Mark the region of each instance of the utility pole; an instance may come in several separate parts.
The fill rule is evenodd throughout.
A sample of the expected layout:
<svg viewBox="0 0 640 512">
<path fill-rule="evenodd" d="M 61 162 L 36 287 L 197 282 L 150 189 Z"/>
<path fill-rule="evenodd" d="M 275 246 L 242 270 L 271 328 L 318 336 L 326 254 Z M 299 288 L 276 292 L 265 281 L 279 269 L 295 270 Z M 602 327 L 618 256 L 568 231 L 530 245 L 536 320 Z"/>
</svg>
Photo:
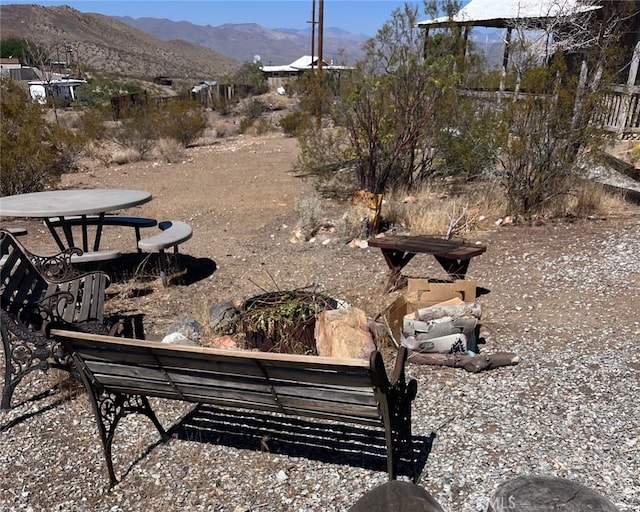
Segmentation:
<svg viewBox="0 0 640 512">
<path fill-rule="evenodd" d="M 315 28 L 316 22 L 315 18 L 316 6 L 316 0 L 312 0 L 312 19 L 307 23 L 311 23 L 311 65 L 312 71 L 314 66 L 313 61 L 314 63 L 315 47 Z"/>
<path fill-rule="evenodd" d="M 318 67 L 320 78 L 322 74 L 323 60 L 323 28 L 324 6 L 324 0 L 319 0 L 319 5 L 318 28 Z"/>
<path fill-rule="evenodd" d="M 318 30 L 318 59 L 317 92 L 323 87 L 322 73 L 323 63 L 323 28 L 324 6 L 324 0 L 319 0 Z M 322 104 L 321 96 L 320 94 L 316 100 L 316 121 L 318 128 L 321 126 L 322 108 Z"/>
</svg>

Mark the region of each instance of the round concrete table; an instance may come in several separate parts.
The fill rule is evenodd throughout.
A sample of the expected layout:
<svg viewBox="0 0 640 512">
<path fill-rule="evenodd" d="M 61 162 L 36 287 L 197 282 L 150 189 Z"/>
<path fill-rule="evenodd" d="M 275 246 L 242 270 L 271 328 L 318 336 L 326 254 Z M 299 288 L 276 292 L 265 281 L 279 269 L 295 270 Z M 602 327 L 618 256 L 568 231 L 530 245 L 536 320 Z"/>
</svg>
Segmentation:
<svg viewBox="0 0 640 512">
<path fill-rule="evenodd" d="M 15 195 L 0 198 L 0 217 L 17 217 L 40 218 L 44 220 L 61 250 L 74 245 L 70 225 L 65 225 L 65 217 L 72 216 L 78 216 L 97 215 L 103 219 L 106 212 L 115 211 L 139 205 L 150 201 L 152 197 L 151 193 L 139 190 L 115 189 L 68 189 Z M 49 221 L 53 217 L 58 218 L 67 239 L 66 247 Z M 93 250 L 98 251 L 102 227 L 102 222 L 98 221 Z M 83 250 L 87 251 L 86 228 L 83 232 Z"/>
</svg>

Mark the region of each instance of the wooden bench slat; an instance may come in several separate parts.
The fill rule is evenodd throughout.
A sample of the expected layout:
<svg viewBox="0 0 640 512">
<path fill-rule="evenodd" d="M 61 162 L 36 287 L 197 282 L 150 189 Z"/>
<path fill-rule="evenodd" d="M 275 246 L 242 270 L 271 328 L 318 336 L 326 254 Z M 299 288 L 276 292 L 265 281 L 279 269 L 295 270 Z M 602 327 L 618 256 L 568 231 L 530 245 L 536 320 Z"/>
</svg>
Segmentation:
<svg viewBox="0 0 640 512">
<path fill-rule="evenodd" d="M 181 393 L 190 388 L 205 389 L 209 388 L 216 393 L 226 393 L 232 396 L 244 397 L 248 398 L 254 395 L 266 395 L 272 398 L 274 392 L 281 403 L 292 403 L 299 399 L 304 399 L 314 404 L 325 402 L 330 404 L 333 409 L 344 403 L 351 403 L 364 406 L 375 407 L 376 402 L 371 392 L 360 387 L 356 388 L 346 388 L 311 385 L 307 382 L 301 381 L 296 382 L 272 380 L 267 384 L 264 378 L 248 378 L 241 376 L 220 375 L 215 373 L 208 374 L 205 379 L 202 375 L 192 375 L 153 368 L 130 367 L 119 365 L 111 365 L 100 362 L 84 360 L 88 368 L 108 389 L 121 384 L 131 386 L 130 381 L 144 381 L 144 386 L 156 383 L 173 383 Z"/>
<path fill-rule="evenodd" d="M 118 362 L 123 355 L 130 356 L 138 355 L 151 356 L 150 361 L 156 361 L 155 357 L 165 357 L 163 364 L 174 359 L 183 363 L 182 358 L 195 363 L 200 360 L 221 360 L 236 361 L 240 363 L 255 359 L 263 364 L 275 363 L 279 366 L 304 367 L 331 370 L 351 371 L 361 373 L 369 368 L 369 362 L 359 359 L 340 359 L 316 356 L 223 349 L 183 345 L 163 344 L 159 342 L 115 337 L 82 332 L 78 332 L 61 329 L 53 329 L 50 334 L 74 340 L 75 346 L 94 356 L 104 351 L 106 359 Z"/>
<path fill-rule="evenodd" d="M 236 358 L 226 359 L 218 356 L 197 358 L 180 356 L 168 357 L 160 355 L 155 355 L 125 352 L 120 352 L 116 360 L 112 359 L 110 364 L 161 365 L 165 371 L 170 372 L 177 370 L 184 372 L 190 372 L 194 375 L 202 374 L 205 379 L 208 372 L 224 376 L 240 375 L 246 378 L 253 377 L 264 379 L 265 371 L 273 381 L 298 381 L 303 380 L 312 384 L 338 387 L 360 387 L 368 390 L 371 386 L 371 381 L 368 371 L 361 368 L 354 372 L 350 366 L 348 371 L 339 371 L 334 368 L 327 370 L 323 367 L 293 365 L 290 363 L 279 366 L 262 362 L 262 370 L 253 359 L 247 361 Z M 101 351 L 87 350 L 83 355 L 89 359 L 96 361 L 101 361 Z"/>
</svg>

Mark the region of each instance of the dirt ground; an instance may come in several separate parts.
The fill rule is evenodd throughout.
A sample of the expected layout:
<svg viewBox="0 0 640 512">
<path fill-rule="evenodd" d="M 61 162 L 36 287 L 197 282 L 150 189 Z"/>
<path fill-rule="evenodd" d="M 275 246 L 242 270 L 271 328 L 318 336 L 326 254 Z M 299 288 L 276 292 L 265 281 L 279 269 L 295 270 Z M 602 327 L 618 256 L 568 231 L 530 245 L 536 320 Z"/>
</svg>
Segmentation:
<svg viewBox="0 0 640 512">
<path fill-rule="evenodd" d="M 93 165 L 63 178 L 61 188 L 125 188 L 146 190 L 152 192 L 153 201 L 121 213 L 165 220 L 182 220 L 193 226 L 193 238 L 179 247 L 188 275 L 178 277 L 172 286 L 165 288 L 145 270 L 136 279 L 114 282 L 108 290 L 107 310 L 113 314 L 143 315 L 146 339 L 161 339 L 172 322 L 186 315 L 196 318 L 206 328 L 208 306 L 230 300 L 237 301 L 267 291 L 308 288 L 323 292 L 361 308 L 374 318 L 395 298 L 384 290 L 387 268 L 379 249 L 350 247 L 338 232 L 299 243 L 291 243 L 292 234 L 299 219 L 294 210 L 298 200 L 314 195 L 312 182 L 297 176 L 292 170 L 298 151 L 297 141 L 276 132 L 261 136 L 239 135 L 227 138 L 206 140 L 186 152 L 182 161 L 172 164 L 155 161 L 146 161 L 117 166 Z M 617 219 L 598 219 L 574 223 L 562 222 L 536 227 L 497 227 L 491 218 L 485 221 L 485 230 L 470 236 L 469 241 L 488 244 L 488 252 L 470 263 L 469 278 L 500 266 L 499 260 L 520 249 L 522 259 L 536 252 L 551 257 L 564 249 L 558 238 L 590 233 L 594 236 L 628 222 L 637 223 L 638 209 L 630 205 L 629 214 Z M 41 223 L 27 220 L 5 219 L 3 225 L 25 225 L 30 232 L 22 241 L 33 252 L 43 254 L 57 252 L 50 235 Z M 103 235 L 103 248 L 132 254 L 136 250 L 133 229 L 108 227 Z M 408 275 L 436 278 L 447 277 L 432 258 L 417 257 L 405 268 Z M 322 209 L 329 224 L 335 224 L 349 208 L 349 204 L 323 198 Z M 144 231 L 142 236 L 155 234 L 156 228 Z"/>
</svg>

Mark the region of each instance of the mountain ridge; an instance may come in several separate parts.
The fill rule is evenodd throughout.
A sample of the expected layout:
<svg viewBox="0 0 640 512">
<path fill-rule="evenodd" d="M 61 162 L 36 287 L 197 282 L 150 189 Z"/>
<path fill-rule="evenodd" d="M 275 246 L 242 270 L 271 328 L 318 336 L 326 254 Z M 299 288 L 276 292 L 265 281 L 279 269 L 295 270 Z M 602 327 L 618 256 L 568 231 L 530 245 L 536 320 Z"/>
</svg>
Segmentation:
<svg viewBox="0 0 640 512">
<path fill-rule="evenodd" d="M 309 55 L 311 51 L 311 36 L 310 29 L 273 29 L 265 28 L 256 23 L 223 24 L 219 26 L 199 25 L 184 21 L 174 21 L 163 18 L 144 17 L 134 18 L 128 17 L 115 17 L 124 23 L 164 40 L 180 39 L 213 49 L 237 61 L 244 62 L 253 60 L 253 55 L 260 54 L 264 63 L 281 64 L 288 64 L 304 55 Z M 352 64 L 363 56 L 362 46 L 369 37 L 359 34 L 353 34 L 337 28 L 326 28 L 323 32 L 323 56 L 325 60 L 332 60 L 347 64 Z"/>
<path fill-rule="evenodd" d="M 164 76 L 193 81 L 204 79 L 219 79 L 233 72 L 244 62 L 253 60 L 255 55 L 260 55 L 265 64 L 287 64 L 310 52 L 310 30 L 282 29 L 266 29 L 257 24 L 228 24 L 218 27 L 195 25 L 189 22 L 152 18 L 115 17 L 94 13 L 84 13 L 68 6 L 54 6 L 48 7 L 30 4 L 0 5 L 0 17 L 2 21 L 2 38 L 13 37 L 30 40 L 49 51 L 49 58 L 53 59 L 56 53 L 65 52 L 74 74 L 83 75 L 89 73 L 147 79 Z M 364 36 L 353 35 L 339 29 L 326 29 L 323 56 L 326 60 L 337 60 L 341 63 L 352 62 L 359 58 Z M 340 36 L 332 39 L 332 32 Z"/>
</svg>

